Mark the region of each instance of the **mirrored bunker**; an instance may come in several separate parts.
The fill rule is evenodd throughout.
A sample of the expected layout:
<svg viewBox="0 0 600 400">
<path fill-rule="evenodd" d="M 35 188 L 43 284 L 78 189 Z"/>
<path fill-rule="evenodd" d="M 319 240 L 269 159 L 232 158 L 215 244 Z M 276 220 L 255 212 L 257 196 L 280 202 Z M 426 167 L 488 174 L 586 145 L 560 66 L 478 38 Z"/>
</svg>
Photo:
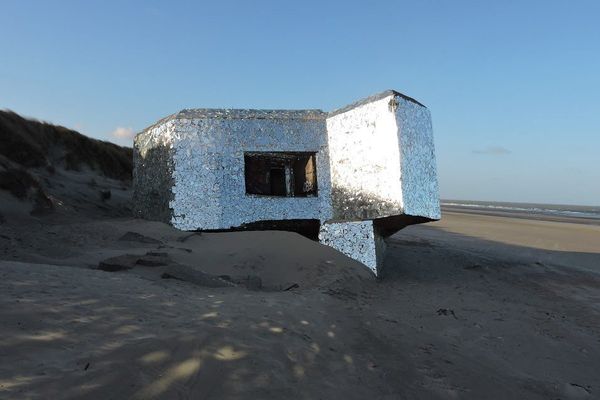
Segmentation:
<svg viewBox="0 0 600 400">
<path fill-rule="evenodd" d="M 336 249 L 367 266 L 376 274 L 382 263 L 386 237 L 409 225 L 440 219 L 440 210 L 431 117 L 428 109 L 417 101 L 391 89 L 331 112 L 316 110 L 186 109 L 162 119 L 137 135 L 134 141 L 134 212 L 137 217 L 165 222 L 185 231 L 274 230 L 295 231 Z"/>
</svg>

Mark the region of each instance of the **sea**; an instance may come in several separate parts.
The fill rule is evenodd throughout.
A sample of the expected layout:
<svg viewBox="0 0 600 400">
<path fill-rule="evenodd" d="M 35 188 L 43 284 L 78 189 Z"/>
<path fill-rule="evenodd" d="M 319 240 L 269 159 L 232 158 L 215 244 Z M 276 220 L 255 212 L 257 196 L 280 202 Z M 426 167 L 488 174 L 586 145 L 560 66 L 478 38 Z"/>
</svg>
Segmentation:
<svg viewBox="0 0 600 400">
<path fill-rule="evenodd" d="M 472 201 L 461 200 L 441 200 L 442 210 L 470 211 L 499 214 L 503 213 L 536 215 L 541 216 L 590 219 L 600 221 L 600 206 L 589 206 L 567 205 L 524 203 L 502 202 Z"/>
</svg>

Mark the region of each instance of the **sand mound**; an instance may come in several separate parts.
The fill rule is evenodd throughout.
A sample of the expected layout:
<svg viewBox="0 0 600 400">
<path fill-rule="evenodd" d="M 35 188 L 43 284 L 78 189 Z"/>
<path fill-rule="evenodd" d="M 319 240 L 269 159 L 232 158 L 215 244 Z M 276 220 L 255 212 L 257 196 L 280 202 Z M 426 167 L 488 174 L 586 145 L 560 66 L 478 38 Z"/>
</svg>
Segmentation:
<svg viewBox="0 0 600 400">
<path fill-rule="evenodd" d="M 305 238 L 296 233 L 279 231 L 257 231 L 253 232 L 212 233 L 191 236 L 178 246 L 192 251 L 175 250 L 172 255 L 175 261 L 184 265 L 197 266 L 207 273 L 234 276 L 258 276 L 262 279 L 264 287 L 282 290 L 289 288 L 296 284 L 301 288 L 322 286 L 332 284 L 338 281 L 360 280 L 364 279 L 373 280 L 372 275 L 365 266 L 331 248 Z"/>
</svg>

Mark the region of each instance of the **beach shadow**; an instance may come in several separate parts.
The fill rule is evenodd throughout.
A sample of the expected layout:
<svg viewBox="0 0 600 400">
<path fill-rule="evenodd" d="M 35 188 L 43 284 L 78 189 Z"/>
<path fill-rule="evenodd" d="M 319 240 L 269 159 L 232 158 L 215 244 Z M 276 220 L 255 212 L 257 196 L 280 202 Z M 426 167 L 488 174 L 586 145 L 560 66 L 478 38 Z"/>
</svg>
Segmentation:
<svg viewBox="0 0 600 400">
<path fill-rule="evenodd" d="M 127 398 L 140 399 L 185 397 L 192 392 L 194 398 L 220 398 L 237 397 L 262 398 L 268 394 L 281 398 L 298 397 L 295 388 L 307 379 L 318 380 L 324 365 L 345 373 L 324 380 L 331 389 L 341 385 L 344 374 L 370 368 L 366 363 L 339 349 L 340 332 L 330 316 L 320 314 L 316 318 L 311 311 L 319 302 L 306 304 L 297 294 L 248 292 L 240 288 L 224 289 L 195 288 L 180 282 L 151 283 L 135 277 L 65 267 L 15 263 L 3 267 L 3 278 L 10 281 L 10 289 L 3 292 L 3 304 L 18 300 L 13 307 L 3 307 L 0 314 L 7 327 L 0 341 L 0 353 L 4 355 L 0 376 L 0 397 L 8 399 L 33 398 L 69 399 L 82 398 Z M 101 295 L 92 288 L 103 280 L 110 280 L 111 295 Z M 31 268 L 26 275 L 15 272 L 15 268 Z M 314 398 L 316 391 L 312 389 L 302 398 Z M 18 368 L 8 368 L 11 363 L 19 364 Z"/>
</svg>

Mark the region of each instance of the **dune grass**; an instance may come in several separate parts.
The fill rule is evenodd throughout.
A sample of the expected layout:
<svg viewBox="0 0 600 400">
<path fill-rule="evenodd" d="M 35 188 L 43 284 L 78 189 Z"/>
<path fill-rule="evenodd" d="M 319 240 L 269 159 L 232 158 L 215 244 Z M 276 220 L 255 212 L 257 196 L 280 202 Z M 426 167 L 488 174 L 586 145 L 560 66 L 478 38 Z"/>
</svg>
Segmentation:
<svg viewBox="0 0 600 400">
<path fill-rule="evenodd" d="M 97 171 L 110 178 L 122 180 L 130 180 L 132 169 L 132 149 L 108 142 L 90 138 L 68 128 L 34 120 L 24 118 L 11 111 L 0 111 L 0 155 L 25 168 L 47 167 L 51 169 L 58 166 L 71 170 L 79 170 L 86 166 Z"/>
</svg>

